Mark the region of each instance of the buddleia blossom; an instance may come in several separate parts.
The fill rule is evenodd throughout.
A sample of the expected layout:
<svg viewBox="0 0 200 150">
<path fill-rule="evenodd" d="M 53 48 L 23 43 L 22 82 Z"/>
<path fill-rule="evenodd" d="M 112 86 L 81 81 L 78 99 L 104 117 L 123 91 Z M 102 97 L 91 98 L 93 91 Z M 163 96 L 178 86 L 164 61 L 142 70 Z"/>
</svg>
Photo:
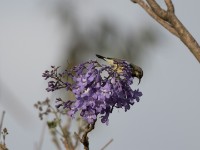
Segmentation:
<svg viewBox="0 0 200 150">
<path fill-rule="evenodd" d="M 42 76 L 46 79 L 53 79 L 48 82 L 48 86 L 47 91 L 52 91 L 64 88 L 68 91 L 70 91 L 74 94 L 75 98 L 74 100 L 70 100 L 64 101 L 59 98 L 57 101 L 57 108 L 62 107 L 68 110 L 67 112 L 73 119 L 76 113 L 80 111 L 80 115 L 90 124 L 97 120 L 99 116 L 102 123 L 108 124 L 109 120 L 109 116 L 112 112 L 114 108 L 123 109 L 126 111 L 130 109 L 130 108 L 135 102 L 139 102 L 140 98 L 143 94 L 138 90 L 134 90 L 130 87 L 133 82 L 133 79 L 131 69 L 129 63 L 125 61 L 121 61 L 118 65 L 123 66 L 121 71 L 117 72 L 115 68 L 111 67 L 112 66 L 101 65 L 96 61 L 91 60 L 80 64 L 70 69 L 66 70 L 61 74 L 57 73 L 58 68 L 54 67 L 51 71 L 45 71 Z M 65 83 L 64 79 L 65 75 L 68 79 Z"/>
</svg>

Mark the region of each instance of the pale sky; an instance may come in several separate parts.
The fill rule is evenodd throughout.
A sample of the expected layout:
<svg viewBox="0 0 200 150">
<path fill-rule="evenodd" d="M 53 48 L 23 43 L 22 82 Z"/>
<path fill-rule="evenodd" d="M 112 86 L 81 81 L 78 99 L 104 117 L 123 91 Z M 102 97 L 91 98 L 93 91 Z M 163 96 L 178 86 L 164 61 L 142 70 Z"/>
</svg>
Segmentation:
<svg viewBox="0 0 200 150">
<path fill-rule="evenodd" d="M 122 149 L 131 150 L 135 149 L 140 150 L 187 150 L 189 149 L 196 150 L 200 149 L 200 122 L 199 117 L 200 111 L 199 107 L 200 103 L 199 99 L 200 71 L 199 64 L 185 46 L 175 37 L 169 33 L 151 18 L 139 6 L 132 3 L 128 0 L 112 0 L 108 1 L 104 0 L 99 1 L 91 0 L 77 0 L 77 15 L 89 22 L 94 18 L 104 14 L 121 21 L 122 27 L 132 27 L 136 29 L 145 24 L 150 24 L 154 26 L 165 36 L 163 41 L 156 46 L 149 46 L 144 64 L 140 64 L 144 71 L 144 76 L 139 88 L 144 94 L 140 102 L 135 104 L 132 109 L 127 112 L 122 110 L 114 112 L 110 117 L 109 127 L 100 123 L 90 136 L 90 140 L 91 150 L 101 149 L 112 137 L 115 140 L 108 146 L 107 150 L 120 150 Z M 25 1 L 25 0 L 14 1 L 10 0 L 2 0 L 0 3 L 0 111 L 6 110 L 6 114 L 4 124 L 8 129 L 9 133 L 6 140 L 9 149 L 24 150 L 34 149 L 34 144 L 39 141 L 40 133 L 42 129 L 42 123 L 39 119 L 33 105 L 36 101 L 51 97 L 51 94 L 45 91 L 47 84 L 41 76 L 42 72 L 47 69 L 53 64 L 59 65 L 59 59 L 62 54 L 63 41 L 59 23 L 55 16 L 50 13 L 44 1 L 34 0 Z M 192 0 L 193 1 L 175 1 L 176 14 L 194 36 L 200 43 L 200 23 L 198 16 L 200 12 L 199 8 L 200 2 Z M 47 150 L 55 149 L 48 134 L 46 134 L 43 149 Z"/>
</svg>

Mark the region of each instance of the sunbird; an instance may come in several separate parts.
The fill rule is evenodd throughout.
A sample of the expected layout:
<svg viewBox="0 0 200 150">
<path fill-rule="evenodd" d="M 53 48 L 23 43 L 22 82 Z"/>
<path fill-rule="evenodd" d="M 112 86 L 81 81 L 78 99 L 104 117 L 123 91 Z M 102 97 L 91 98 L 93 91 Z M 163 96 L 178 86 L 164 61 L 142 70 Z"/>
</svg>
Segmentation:
<svg viewBox="0 0 200 150">
<path fill-rule="evenodd" d="M 118 64 L 123 64 L 122 62 L 126 61 L 125 60 L 116 58 L 112 58 L 106 57 L 96 54 L 97 57 L 109 63 L 114 69 L 115 70 L 119 73 L 123 72 L 123 66 L 121 65 Z M 137 84 L 140 84 L 141 79 L 143 76 L 143 70 L 138 66 L 131 63 L 129 63 L 129 65 L 132 70 L 132 77 L 135 77 L 139 79 L 139 83 Z"/>
</svg>

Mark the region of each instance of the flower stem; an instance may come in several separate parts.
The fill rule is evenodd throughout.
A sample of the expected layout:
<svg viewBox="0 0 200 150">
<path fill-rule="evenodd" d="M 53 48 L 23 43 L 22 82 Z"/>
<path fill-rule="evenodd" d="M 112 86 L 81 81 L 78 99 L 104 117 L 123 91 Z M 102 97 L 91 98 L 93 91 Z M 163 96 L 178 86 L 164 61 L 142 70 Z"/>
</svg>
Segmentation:
<svg viewBox="0 0 200 150">
<path fill-rule="evenodd" d="M 75 133 L 75 134 L 83 145 L 84 145 L 84 150 L 89 150 L 89 142 L 88 133 L 92 131 L 95 127 L 96 119 L 92 124 L 88 124 L 86 127 L 84 134 L 83 133 L 82 138 L 79 137 L 77 133 Z"/>
</svg>

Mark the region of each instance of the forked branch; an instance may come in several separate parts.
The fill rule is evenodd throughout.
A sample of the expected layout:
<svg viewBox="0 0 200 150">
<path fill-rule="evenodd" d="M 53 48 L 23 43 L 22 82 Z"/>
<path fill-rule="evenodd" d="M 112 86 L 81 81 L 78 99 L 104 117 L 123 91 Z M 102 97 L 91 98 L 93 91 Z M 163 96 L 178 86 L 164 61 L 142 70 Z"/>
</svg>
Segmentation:
<svg viewBox="0 0 200 150">
<path fill-rule="evenodd" d="M 138 4 L 153 18 L 170 32 L 180 39 L 188 48 L 196 58 L 200 64 L 200 47 L 196 40 L 194 38 L 177 17 L 175 14 L 174 6 L 171 0 L 165 0 L 165 3 L 167 7 L 167 10 L 162 9 L 159 5 L 155 0 L 145 0 L 147 1 L 141 0 L 130 0 L 133 2 Z"/>
</svg>

